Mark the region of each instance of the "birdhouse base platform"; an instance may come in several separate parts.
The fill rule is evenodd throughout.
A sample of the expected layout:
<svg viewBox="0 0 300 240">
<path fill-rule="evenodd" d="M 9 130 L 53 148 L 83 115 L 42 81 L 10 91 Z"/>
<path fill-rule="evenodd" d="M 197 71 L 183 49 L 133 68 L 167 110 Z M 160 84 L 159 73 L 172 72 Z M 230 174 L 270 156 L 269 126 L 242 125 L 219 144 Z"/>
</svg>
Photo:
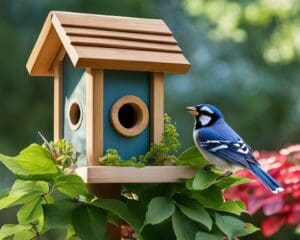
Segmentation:
<svg viewBox="0 0 300 240">
<path fill-rule="evenodd" d="M 78 167 L 73 171 L 83 179 L 85 183 L 165 183 L 178 182 L 185 179 L 191 178 L 196 174 L 196 169 L 192 167 L 180 166 L 149 166 L 138 168 L 134 167 L 102 166 L 89 166 L 85 167 Z"/>
</svg>

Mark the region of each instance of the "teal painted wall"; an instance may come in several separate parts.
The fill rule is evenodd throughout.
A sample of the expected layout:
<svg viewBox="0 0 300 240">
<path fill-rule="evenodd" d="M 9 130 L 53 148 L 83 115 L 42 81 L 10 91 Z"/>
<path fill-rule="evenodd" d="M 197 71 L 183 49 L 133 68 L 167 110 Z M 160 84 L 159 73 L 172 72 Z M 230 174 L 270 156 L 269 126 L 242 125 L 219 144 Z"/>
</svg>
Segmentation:
<svg viewBox="0 0 300 240">
<path fill-rule="evenodd" d="M 123 137 L 115 130 L 111 124 L 110 119 L 110 110 L 114 103 L 120 98 L 127 95 L 133 95 L 138 97 L 142 99 L 149 108 L 150 104 L 150 73 L 146 72 L 125 71 L 117 70 L 105 70 L 104 73 L 104 137 L 103 135 L 104 143 L 104 154 L 107 149 L 112 148 L 117 149 L 122 158 L 127 159 L 133 156 L 138 156 L 148 151 L 150 144 L 150 128 L 149 123 L 144 131 L 140 134 L 136 136 L 132 137 Z"/>
<path fill-rule="evenodd" d="M 64 69 L 63 76 L 63 112 L 64 116 L 63 117 L 64 121 L 63 128 L 63 134 L 64 138 L 71 142 L 73 145 L 75 150 L 81 153 L 78 160 L 78 166 L 82 166 L 86 165 L 86 80 L 84 77 L 84 69 L 74 68 L 71 62 L 68 57 L 65 57 L 63 65 Z M 70 101 L 75 98 L 80 102 L 82 109 L 82 122 L 79 128 L 76 130 L 71 129 L 69 125 L 68 118 L 69 105 Z"/>
</svg>

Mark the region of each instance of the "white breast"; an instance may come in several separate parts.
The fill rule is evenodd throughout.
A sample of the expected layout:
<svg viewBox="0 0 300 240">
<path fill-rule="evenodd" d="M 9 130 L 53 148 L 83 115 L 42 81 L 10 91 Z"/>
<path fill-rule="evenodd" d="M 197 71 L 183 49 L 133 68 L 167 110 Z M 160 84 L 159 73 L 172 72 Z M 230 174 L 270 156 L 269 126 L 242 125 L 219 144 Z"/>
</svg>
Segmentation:
<svg viewBox="0 0 300 240">
<path fill-rule="evenodd" d="M 197 139 L 199 135 L 198 134 L 198 130 L 194 130 L 193 135 L 194 142 L 197 148 L 202 155 L 211 163 L 215 165 L 217 169 L 222 170 L 228 170 L 235 171 L 239 169 L 241 168 L 239 166 L 233 165 L 225 160 L 222 159 L 216 156 L 204 149 L 200 147 L 200 146 Z M 221 147 L 220 149 L 222 149 Z"/>
</svg>

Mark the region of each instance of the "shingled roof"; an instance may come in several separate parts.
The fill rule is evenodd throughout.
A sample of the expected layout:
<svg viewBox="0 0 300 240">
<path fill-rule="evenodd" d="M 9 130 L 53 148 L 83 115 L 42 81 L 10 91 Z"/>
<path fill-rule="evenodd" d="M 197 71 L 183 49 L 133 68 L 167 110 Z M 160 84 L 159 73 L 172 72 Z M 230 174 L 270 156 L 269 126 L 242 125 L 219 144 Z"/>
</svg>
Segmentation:
<svg viewBox="0 0 300 240">
<path fill-rule="evenodd" d="M 184 73 L 188 71 L 190 65 L 183 54 L 167 25 L 162 20 L 156 19 L 148 19 L 86 14 L 66 12 L 50 12 L 26 65 L 28 71 L 31 75 L 46 76 L 53 76 L 52 68 L 56 58 L 60 51 L 64 48 L 75 67 L 132 70 L 160 72 L 165 72 Z"/>
</svg>

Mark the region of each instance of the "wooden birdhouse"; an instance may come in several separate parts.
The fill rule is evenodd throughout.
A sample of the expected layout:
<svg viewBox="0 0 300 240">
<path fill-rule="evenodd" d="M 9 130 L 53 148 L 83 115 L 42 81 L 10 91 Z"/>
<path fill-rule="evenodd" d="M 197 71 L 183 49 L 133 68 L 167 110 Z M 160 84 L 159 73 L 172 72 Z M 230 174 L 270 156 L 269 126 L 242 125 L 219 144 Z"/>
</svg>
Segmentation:
<svg viewBox="0 0 300 240">
<path fill-rule="evenodd" d="M 98 165 L 98 158 L 104 154 L 107 149 L 116 148 L 124 159 L 134 156 L 138 156 L 148 151 L 150 144 L 159 142 L 163 133 L 164 95 L 164 72 L 173 73 L 186 73 L 190 65 L 183 54 L 167 25 L 161 20 L 110 16 L 64 12 L 50 12 L 28 60 L 27 69 L 30 75 L 37 76 L 49 76 L 54 77 L 54 139 L 65 138 L 73 144 L 75 149 L 81 152 L 78 166 L 91 166 Z"/>
</svg>

